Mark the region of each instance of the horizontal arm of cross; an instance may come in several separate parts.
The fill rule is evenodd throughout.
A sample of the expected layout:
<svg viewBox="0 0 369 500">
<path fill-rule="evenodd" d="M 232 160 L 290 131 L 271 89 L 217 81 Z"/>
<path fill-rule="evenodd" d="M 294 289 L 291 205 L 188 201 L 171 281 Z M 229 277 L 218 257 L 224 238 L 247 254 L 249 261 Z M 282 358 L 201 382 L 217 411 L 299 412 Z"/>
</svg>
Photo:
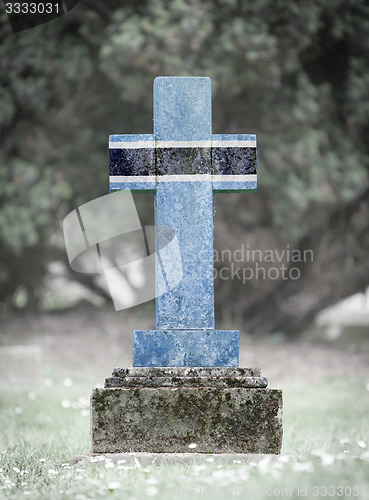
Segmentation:
<svg viewBox="0 0 369 500">
<path fill-rule="evenodd" d="M 211 140 L 193 141 L 156 141 L 154 135 L 148 134 L 137 134 L 135 135 L 110 135 L 109 140 L 110 162 L 110 191 L 129 189 L 133 191 L 145 191 L 156 192 L 157 183 L 179 181 L 212 182 L 213 191 L 255 191 L 257 187 L 256 136 L 252 134 L 229 135 L 225 134 L 211 136 Z"/>
</svg>

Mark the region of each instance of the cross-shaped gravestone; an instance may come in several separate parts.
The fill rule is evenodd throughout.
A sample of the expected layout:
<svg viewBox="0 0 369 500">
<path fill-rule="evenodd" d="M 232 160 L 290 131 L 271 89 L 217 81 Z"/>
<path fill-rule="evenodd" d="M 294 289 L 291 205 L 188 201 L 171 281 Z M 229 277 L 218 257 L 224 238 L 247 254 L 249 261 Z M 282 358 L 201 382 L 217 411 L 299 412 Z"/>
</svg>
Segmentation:
<svg viewBox="0 0 369 500">
<path fill-rule="evenodd" d="M 142 452 L 186 453 L 194 447 L 200 453 L 279 453 L 282 445 L 282 392 L 267 388 L 267 380 L 260 376 L 260 369 L 238 368 L 239 331 L 215 331 L 213 275 L 213 191 L 252 191 L 256 189 L 256 144 L 254 135 L 211 135 L 211 94 L 209 78 L 161 77 L 154 81 L 154 135 L 110 135 L 110 190 L 130 189 L 136 191 L 148 190 L 155 194 L 155 239 L 156 331 L 134 331 L 133 368 L 115 368 L 112 377 L 106 379 L 104 388 L 95 388 L 91 397 L 91 428 L 93 453 Z"/>
<path fill-rule="evenodd" d="M 154 83 L 154 135 L 111 135 L 109 139 L 110 157 L 110 191 L 129 189 L 133 191 L 149 191 L 155 193 L 155 224 L 157 228 L 168 227 L 175 231 L 179 244 L 181 259 L 180 264 L 163 243 L 160 228 L 156 232 L 156 244 L 157 252 L 157 270 L 161 259 L 165 267 L 175 273 L 176 266 L 182 269 L 183 277 L 178 286 L 163 293 L 163 275 L 156 274 L 156 331 L 134 331 L 133 366 L 209 366 L 238 366 L 239 344 L 239 331 L 215 331 L 214 304 L 213 235 L 213 192 L 256 191 L 256 135 L 213 135 L 211 115 L 211 83 L 209 78 L 197 77 L 157 77 Z"/>
</svg>

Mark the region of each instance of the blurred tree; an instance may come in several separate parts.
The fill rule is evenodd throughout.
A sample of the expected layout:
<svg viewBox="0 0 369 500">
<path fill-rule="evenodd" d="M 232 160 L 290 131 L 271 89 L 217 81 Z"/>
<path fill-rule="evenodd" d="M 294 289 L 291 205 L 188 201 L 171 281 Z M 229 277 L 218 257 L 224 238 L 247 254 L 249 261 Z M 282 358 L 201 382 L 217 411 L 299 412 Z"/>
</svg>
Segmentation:
<svg viewBox="0 0 369 500">
<path fill-rule="evenodd" d="M 2 145 L 0 235 L 1 241 L 0 300 L 10 297 L 19 286 L 25 286 L 35 303 L 49 260 L 62 258 L 51 237 L 63 215 L 77 205 L 107 192 L 107 134 L 112 133 L 152 133 L 152 79 L 158 75 L 207 75 L 212 78 L 214 133 L 257 132 L 259 148 L 259 191 L 255 194 L 216 194 L 216 249 L 240 249 L 314 250 L 314 262 L 284 262 L 287 266 L 299 268 L 301 279 L 248 279 L 216 280 L 217 322 L 236 324 L 251 333 L 259 331 L 283 331 L 291 334 L 306 326 L 318 310 L 366 286 L 369 281 L 368 249 L 369 87 L 369 8 L 364 0 L 311 0 L 300 4 L 286 0 L 249 2 L 238 0 L 187 0 L 111 1 L 100 4 L 85 0 L 67 15 L 51 23 L 12 36 L 3 15 L 1 26 L 1 90 L 0 97 Z M 238 266 L 256 268 L 246 257 Z M 215 262 L 218 270 L 231 264 L 223 261 Z M 260 262 L 264 267 L 282 264 Z"/>
</svg>

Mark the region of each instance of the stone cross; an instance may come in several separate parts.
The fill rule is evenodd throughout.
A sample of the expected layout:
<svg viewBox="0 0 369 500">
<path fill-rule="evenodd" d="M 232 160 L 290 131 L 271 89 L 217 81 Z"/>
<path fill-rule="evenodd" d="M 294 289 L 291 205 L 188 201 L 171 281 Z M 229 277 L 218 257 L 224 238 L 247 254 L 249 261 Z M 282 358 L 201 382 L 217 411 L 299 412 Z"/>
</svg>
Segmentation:
<svg viewBox="0 0 369 500">
<path fill-rule="evenodd" d="M 157 253 L 156 270 L 159 265 L 158 259 L 163 259 L 169 268 L 180 264 L 183 276 L 179 285 L 162 294 L 164 276 L 156 274 L 156 330 L 134 331 L 133 367 L 179 367 L 183 366 L 212 367 L 237 367 L 239 352 L 239 331 L 215 331 L 214 302 L 213 240 L 213 192 L 255 191 L 257 186 L 256 169 L 256 136 L 248 134 L 242 135 L 213 135 L 211 113 L 211 83 L 208 77 L 157 77 L 154 82 L 154 134 L 114 135 L 109 136 L 110 162 L 110 191 L 126 189 L 153 192 L 155 196 L 155 224 L 157 228 L 168 227 L 174 230 L 178 240 L 181 256 L 181 263 L 164 248 L 160 229 L 156 230 L 156 249 L 163 248 Z"/>
<path fill-rule="evenodd" d="M 152 191 L 155 195 L 155 251 L 156 331 L 134 331 L 133 368 L 115 368 L 113 376 L 106 379 L 104 388 L 94 388 L 91 398 L 91 433 L 93 453 L 189 453 L 279 453 L 282 445 L 282 391 L 267 388 L 268 381 L 260 375 L 260 369 L 238 367 L 239 331 L 215 331 L 213 272 L 213 191 L 252 191 L 256 189 L 256 143 L 254 135 L 211 135 L 211 94 L 209 78 L 159 77 L 154 82 L 154 135 L 110 135 L 110 190 L 130 189 L 134 191 Z M 108 195 L 109 199 L 120 204 L 120 198 Z M 127 214 L 121 225 L 133 219 Z"/>
</svg>

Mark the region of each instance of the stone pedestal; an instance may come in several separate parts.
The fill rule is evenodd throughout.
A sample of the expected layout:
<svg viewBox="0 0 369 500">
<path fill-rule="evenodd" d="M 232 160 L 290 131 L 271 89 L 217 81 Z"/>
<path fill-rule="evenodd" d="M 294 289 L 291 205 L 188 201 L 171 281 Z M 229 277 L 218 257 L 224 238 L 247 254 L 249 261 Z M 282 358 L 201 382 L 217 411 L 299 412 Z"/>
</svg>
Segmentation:
<svg viewBox="0 0 369 500">
<path fill-rule="evenodd" d="M 282 390 L 267 389 L 267 380 L 260 376 L 260 369 L 244 368 L 216 367 L 212 368 L 182 367 L 173 368 L 161 367 L 136 368 L 115 369 L 111 378 L 106 379 L 104 389 L 94 389 L 91 398 L 91 424 L 92 452 L 97 453 L 140 452 L 187 453 L 191 450 L 198 453 L 265 453 L 276 454 L 280 453 L 282 442 Z M 193 444 L 197 447 L 188 447 Z"/>
<path fill-rule="evenodd" d="M 230 331 L 209 329 L 177 330 L 157 330 L 135 331 L 133 335 L 133 367 L 192 367 L 196 366 L 207 367 L 239 367 L 239 331 L 235 330 Z"/>
</svg>

